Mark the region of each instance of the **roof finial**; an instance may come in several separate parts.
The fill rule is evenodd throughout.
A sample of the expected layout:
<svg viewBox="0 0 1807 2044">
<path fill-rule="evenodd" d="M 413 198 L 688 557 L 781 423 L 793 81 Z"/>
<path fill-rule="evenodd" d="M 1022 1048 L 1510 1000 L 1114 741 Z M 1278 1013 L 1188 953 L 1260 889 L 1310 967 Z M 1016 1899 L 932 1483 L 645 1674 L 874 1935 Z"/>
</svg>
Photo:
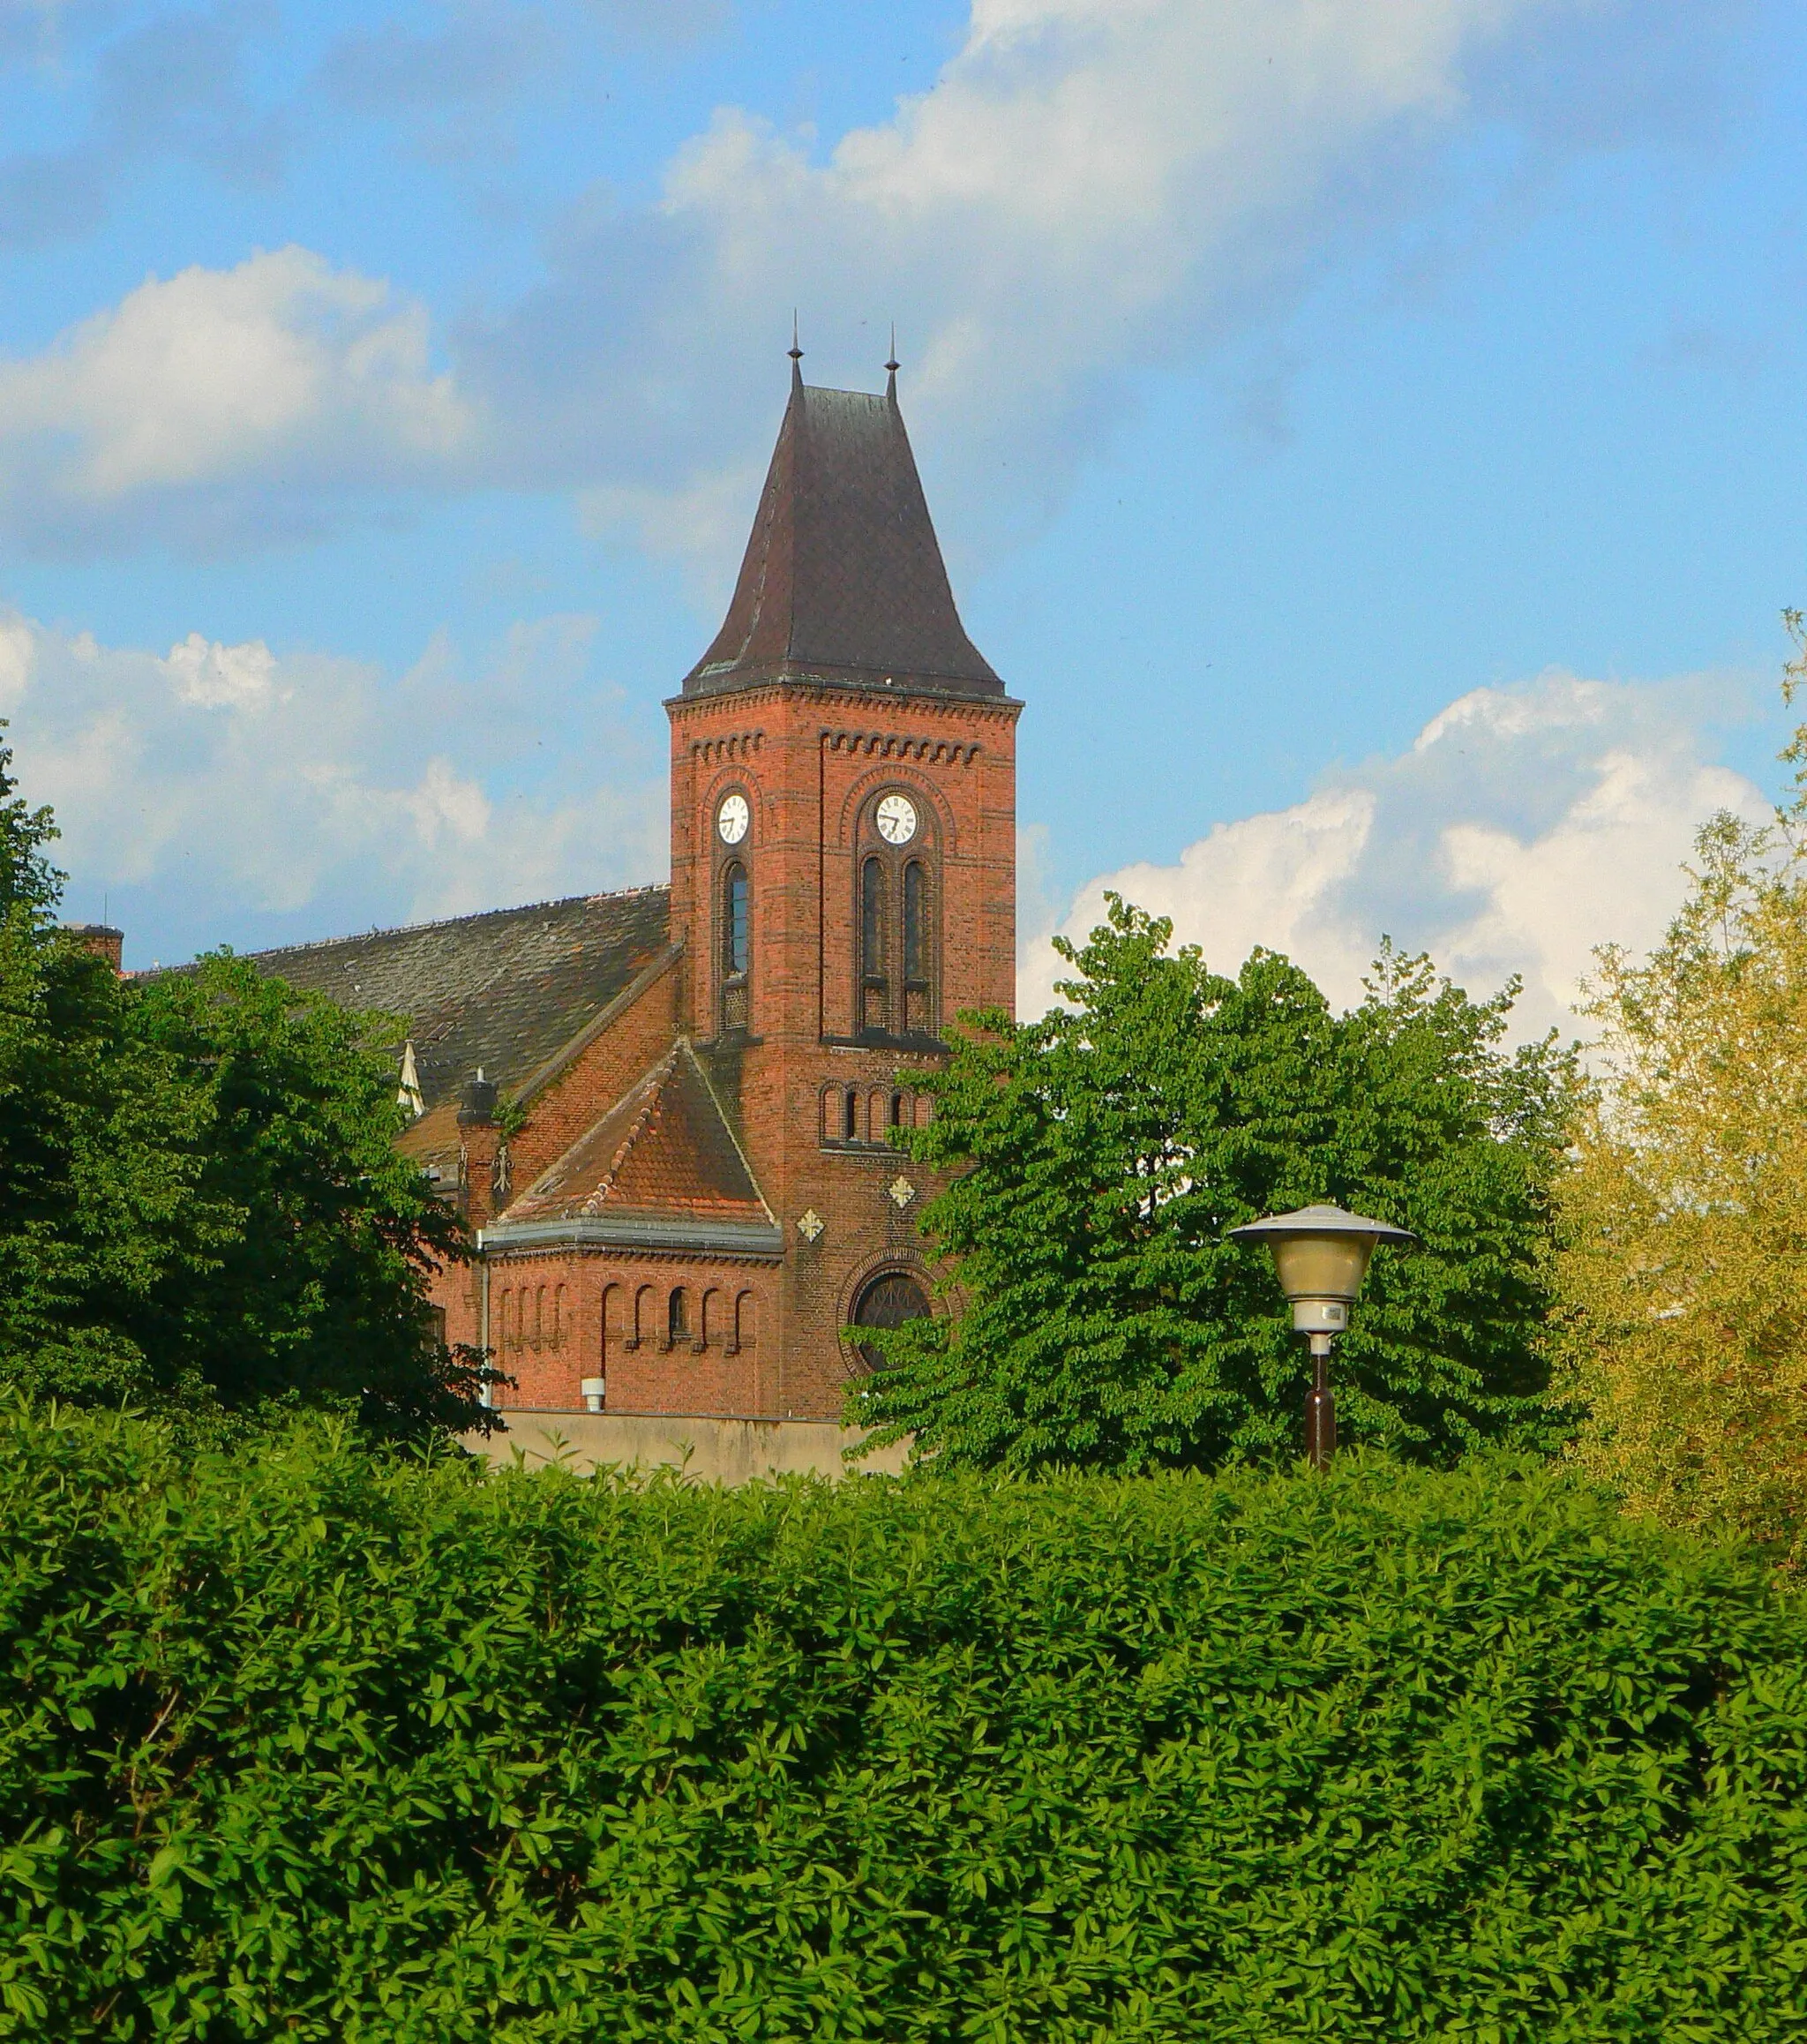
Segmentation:
<svg viewBox="0 0 1807 2044">
<path fill-rule="evenodd" d="M 792 344 L 788 353 L 792 364 L 792 382 L 793 391 L 801 390 L 800 362 L 803 355 L 799 341 L 797 312 L 793 307 L 793 324 Z"/>
<path fill-rule="evenodd" d="M 896 395 L 896 373 L 900 366 L 896 358 L 895 319 L 890 324 L 890 341 L 889 356 L 884 366 L 888 372 L 888 398 L 895 403 Z"/>
</svg>

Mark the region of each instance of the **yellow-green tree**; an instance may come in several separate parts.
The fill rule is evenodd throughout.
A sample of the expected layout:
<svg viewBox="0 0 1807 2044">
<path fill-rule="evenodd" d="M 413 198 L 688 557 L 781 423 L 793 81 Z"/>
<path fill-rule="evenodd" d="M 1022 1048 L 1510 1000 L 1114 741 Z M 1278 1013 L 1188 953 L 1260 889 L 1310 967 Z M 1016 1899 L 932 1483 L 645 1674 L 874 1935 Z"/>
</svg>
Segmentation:
<svg viewBox="0 0 1807 2044">
<path fill-rule="evenodd" d="M 1575 1448 L 1585 1467 L 1621 1492 L 1630 1507 L 1677 1523 L 1721 1527 L 1807 1554 L 1807 725 L 1781 755 L 1796 768 L 1795 795 L 1764 828 L 1721 814 L 1700 832 L 1686 901 L 1659 948 L 1641 964 L 1616 947 L 1602 951 L 1586 1011 L 1600 1026 L 1599 1080 L 1584 1102 L 1571 1166 L 1560 1187 L 1559 1334 L 1586 1415 Z M 1799 612 L 1787 617 L 1801 652 L 1785 677 L 1786 700 L 1807 680 L 1807 641 Z"/>
</svg>

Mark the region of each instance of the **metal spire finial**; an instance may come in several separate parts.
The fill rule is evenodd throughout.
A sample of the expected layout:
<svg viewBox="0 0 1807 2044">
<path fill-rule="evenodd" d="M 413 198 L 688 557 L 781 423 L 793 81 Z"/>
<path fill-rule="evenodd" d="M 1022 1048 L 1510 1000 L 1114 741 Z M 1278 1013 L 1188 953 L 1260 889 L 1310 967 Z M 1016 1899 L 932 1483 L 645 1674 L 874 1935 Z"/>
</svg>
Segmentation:
<svg viewBox="0 0 1807 2044">
<path fill-rule="evenodd" d="M 792 344 L 791 349 L 787 351 L 793 363 L 799 362 L 803 355 L 799 341 L 798 315 L 793 308 L 793 326 Z"/>
<path fill-rule="evenodd" d="M 889 374 L 894 377 L 901 365 L 896 358 L 895 320 L 890 324 L 890 337 L 889 357 L 884 365 Z"/>
</svg>

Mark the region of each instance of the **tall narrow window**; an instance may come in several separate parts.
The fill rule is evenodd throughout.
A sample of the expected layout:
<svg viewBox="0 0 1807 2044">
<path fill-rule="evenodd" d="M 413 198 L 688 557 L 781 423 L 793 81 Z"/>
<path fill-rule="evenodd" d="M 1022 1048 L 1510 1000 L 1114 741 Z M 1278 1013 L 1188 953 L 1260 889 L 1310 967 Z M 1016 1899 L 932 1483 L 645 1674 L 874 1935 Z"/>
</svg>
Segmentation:
<svg viewBox="0 0 1807 2044">
<path fill-rule="evenodd" d="M 911 1034 L 927 1034 L 934 1026 L 930 1001 L 928 913 L 926 879 L 922 863 L 913 860 L 905 867 L 904 876 L 904 1033 Z"/>
<path fill-rule="evenodd" d="M 868 1033 L 885 1033 L 890 1028 L 889 975 L 888 971 L 884 865 L 877 857 L 866 860 L 861 874 L 861 915 L 862 1030 Z"/>
<path fill-rule="evenodd" d="M 722 924 L 722 966 L 723 975 L 722 1026 L 724 1031 L 745 1030 L 748 1026 L 749 1008 L 747 992 L 751 943 L 750 885 L 746 869 L 737 862 L 726 868 L 723 879 Z"/>
</svg>

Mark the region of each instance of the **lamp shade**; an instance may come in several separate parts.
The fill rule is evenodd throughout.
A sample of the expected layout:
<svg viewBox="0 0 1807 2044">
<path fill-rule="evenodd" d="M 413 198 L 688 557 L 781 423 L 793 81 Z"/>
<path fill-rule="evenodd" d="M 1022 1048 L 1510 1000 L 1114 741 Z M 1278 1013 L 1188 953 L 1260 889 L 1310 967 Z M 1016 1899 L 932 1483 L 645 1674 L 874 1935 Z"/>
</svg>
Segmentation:
<svg viewBox="0 0 1807 2044">
<path fill-rule="evenodd" d="M 1228 1239 L 1264 1244 L 1271 1251 L 1281 1289 L 1294 1308 L 1294 1325 L 1304 1332 L 1336 1332 L 1346 1326 L 1348 1309 L 1358 1296 L 1375 1247 L 1382 1244 L 1406 1248 L 1419 1239 L 1410 1231 L 1384 1221 L 1350 1214 L 1332 1205 L 1316 1205 L 1283 1215 L 1266 1218 L 1231 1230 Z"/>
</svg>

